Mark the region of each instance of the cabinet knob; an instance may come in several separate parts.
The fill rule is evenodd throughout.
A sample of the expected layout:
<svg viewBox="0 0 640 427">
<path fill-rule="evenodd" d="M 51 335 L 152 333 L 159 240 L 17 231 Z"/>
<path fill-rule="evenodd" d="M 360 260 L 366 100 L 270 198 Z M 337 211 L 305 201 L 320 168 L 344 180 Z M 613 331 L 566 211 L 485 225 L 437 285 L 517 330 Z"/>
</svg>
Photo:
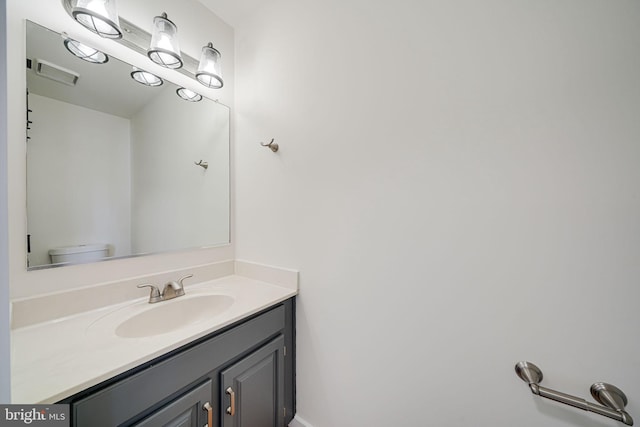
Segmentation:
<svg viewBox="0 0 640 427">
<path fill-rule="evenodd" d="M 226 410 L 227 414 L 234 416 L 235 414 L 235 394 L 234 390 L 230 387 L 229 386 L 226 390 L 226 395 L 227 393 L 230 397 L 230 405 Z"/>
<path fill-rule="evenodd" d="M 203 406 L 203 410 L 207 411 L 207 421 L 208 419 L 207 427 L 213 427 L 213 408 L 208 401 Z"/>
</svg>

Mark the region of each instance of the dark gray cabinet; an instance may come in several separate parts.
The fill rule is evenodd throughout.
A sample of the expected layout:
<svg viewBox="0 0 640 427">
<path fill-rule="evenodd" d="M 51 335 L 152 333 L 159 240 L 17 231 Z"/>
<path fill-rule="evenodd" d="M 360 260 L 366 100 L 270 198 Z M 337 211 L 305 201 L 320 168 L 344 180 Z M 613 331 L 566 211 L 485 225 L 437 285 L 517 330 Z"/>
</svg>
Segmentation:
<svg viewBox="0 0 640 427">
<path fill-rule="evenodd" d="M 281 335 L 276 339 L 223 371 L 221 375 L 221 384 L 226 408 L 223 417 L 223 427 L 280 427 L 284 425 L 284 353 L 284 337 Z"/>
<path fill-rule="evenodd" d="M 179 397 L 174 401 L 166 405 L 140 422 L 133 425 L 136 427 L 156 427 L 160 426 L 171 427 L 201 427 L 207 423 L 207 414 L 204 409 L 206 404 L 210 404 L 211 397 L 211 381 L 210 379 L 193 390 Z"/>
<path fill-rule="evenodd" d="M 290 422 L 295 413 L 295 336 L 294 332 L 295 300 L 293 298 L 200 339 L 89 389 L 61 401 L 71 405 L 71 425 L 75 427 L 108 427 L 125 426 L 148 427 L 201 427 L 208 424 L 208 413 L 204 406 L 208 402 L 213 414 L 212 427 L 283 427 Z"/>
</svg>

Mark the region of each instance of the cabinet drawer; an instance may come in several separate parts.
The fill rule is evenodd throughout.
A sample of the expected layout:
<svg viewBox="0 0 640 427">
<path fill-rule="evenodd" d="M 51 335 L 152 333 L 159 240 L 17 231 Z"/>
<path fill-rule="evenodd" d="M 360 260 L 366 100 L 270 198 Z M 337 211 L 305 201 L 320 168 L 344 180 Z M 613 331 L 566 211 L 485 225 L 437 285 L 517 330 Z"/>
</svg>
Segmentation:
<svg viewBox="0 0 640 427">
<path fill-rule="evenodd" d="M 139 372 L 131 376 L 79 400 L 72 404 L 73 425 L 77 427 L 111 427 L 122 424 L 158 404 L 171 398 L 190 386 L 210 372 L 282 331 L 285 326 L 285 307 L 281 305 L 218 335 L 158 363 L 151 364 Z"/>
</svg>

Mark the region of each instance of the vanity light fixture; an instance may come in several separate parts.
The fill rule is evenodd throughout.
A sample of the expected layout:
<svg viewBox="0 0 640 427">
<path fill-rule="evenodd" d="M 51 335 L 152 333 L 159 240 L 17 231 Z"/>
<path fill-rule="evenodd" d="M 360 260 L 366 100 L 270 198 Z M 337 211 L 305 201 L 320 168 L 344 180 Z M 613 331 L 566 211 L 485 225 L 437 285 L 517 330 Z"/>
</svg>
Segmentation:
<svg viewBox="0 0 640 427">
<path fill-rule="evenodd" d="M 77 0 L 76 4 L 71 10 L 71 14 L 76 21 L 91 31 L 105 38 L 118 39 L 122 38 L 122 32 L 120 28 L 118 14 L 117 16 L 115 0 Z"/>
<path fill-rule="evenodd" d="M 177 32 L 177 28 L 174 23 L 167 18 L 167 14 L 164 13 L 160 16 L 156 16 L 153 21 L 153 27 L 152 36 L 149 48 L 147 52 L 148 57 L 154 62 L 167 68 L 174 69 L 182 68 L 183 64 L 178 43 Z"/>
<path fill-rule="evenodd" d="M 196 79 L 207 88 L 218 89 L 223 87 L 221 56 L 220 52 L 210 43 L 203 47 L 199 61 L 191 56 L 180 51 L 178 42 L 176 25 L 168 19 L 166 13 L 154 18 L 152 34 L 123 18 L 118 16 L 116 12 L 115 0 L 61 0 L 65 11 L 73 18 L 93 32 L 107 38 L 111 38 L 118 43 L 140 54 L 148 56 L 152 61 L 167 68 L 174 69 L 180 73 L 192 79 Z"/>
<path fill-rule="evenodd" d="M 91 63 L 102 64 L 107 63 L 109 59 L 107 55 L 100 51 L 75 40 L 70 38 L 66 37 L 63 43 L 67 50 L 75 56 L 81 59 Z"/>
<path fill-rule="evenodd" d="M 205 46 L 203 47 L 199 64 L 195 75 L 197 80 L 202 84 L 208 88 L 213 88 L 215 89 L 223 87 L 223 81 L 221 76 L 220 53 L 217 49 L 213 48 L 213 44 L 210 42 Z"/>
<path fill-rule="evenodd" d="M 203 98 L 201 95 L 189 89 L 182 87 L 178 89 L 177 88 L 176 92 L 178 96 L 184 100 L 192 102 L 198 102 L 202 100 Z"/>
<path fill-rule="evenodd" d="M 163 80 L 159 77 L 151 73 L 138 68 L 134 66 L 131 73 L 131 77 L 138 82 L 146 86 L 155 87 L 159 86 L 163 84 Z"/>
</svg>

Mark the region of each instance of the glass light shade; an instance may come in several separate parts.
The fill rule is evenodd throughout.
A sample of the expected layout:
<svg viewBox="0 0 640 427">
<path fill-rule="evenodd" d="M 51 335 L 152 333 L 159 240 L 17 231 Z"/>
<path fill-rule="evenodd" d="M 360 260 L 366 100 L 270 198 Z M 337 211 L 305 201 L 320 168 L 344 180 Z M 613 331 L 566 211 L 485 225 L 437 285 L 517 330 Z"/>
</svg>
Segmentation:
<svg viewBox="0 0 640 427">
<path fill-rule="evenodd" d="M 144 85 L 153 87 L 163 85 L 163 80 L 159 77 L 149 72 L 140 69 L 136 67 L 133 67 L 133 71 L 131 73 L 131 77 L 138 82 Z"/>
<path fill-rule="evenodd" d="M 176 92 L 179 97 L 187 101 L 193 102 L 197 102 L 201 101 L 203 97 L 199 94 L 189 89 L 181 87 L 181 88 L 177 89 Z"/>
<path fill-rule="evenodd" d="M 177 69 L 182 67 L 183 63 L 180 52 L 177 35 L 177 28 L 173 22 L 167 19 L 167 15 L 163 13 L 163 15 L 155 17 L 153 23 L 152 37 L 147 54 L 152 61 L 162 66 L 173 69 Z"/>
<path fill-rule="evenodd" d="M 212 43 L 208 43 L 208 45 L 203 47 L 201 56 L 197 71 L 196 72 L 196 78 L 200 83 L 209 88 L 221 88 L 223 85 L 223 81 L 221 75 L 220 52 L 213 47 Z"/>
<path fill-rule="evenodd" d="M 119 25 L 119 21 L 116 9 L 115 0 L 78 0 L 75 6 L 72 8 L 71 13 L 74 19 L 94 33 L 106 38 L 118 39 L 122 37 L 122 32 Z"/>
<path fill-rule="evenodd" d="M 102 52 L 84 44 L 72 39 L 68 38 L 64 40 L 64 45 L 67 49 L 70 52 L 77 57 L 88 62 L 99 64 L 102 64 L 108 62 L 108 56 Z"/>
</svg>

